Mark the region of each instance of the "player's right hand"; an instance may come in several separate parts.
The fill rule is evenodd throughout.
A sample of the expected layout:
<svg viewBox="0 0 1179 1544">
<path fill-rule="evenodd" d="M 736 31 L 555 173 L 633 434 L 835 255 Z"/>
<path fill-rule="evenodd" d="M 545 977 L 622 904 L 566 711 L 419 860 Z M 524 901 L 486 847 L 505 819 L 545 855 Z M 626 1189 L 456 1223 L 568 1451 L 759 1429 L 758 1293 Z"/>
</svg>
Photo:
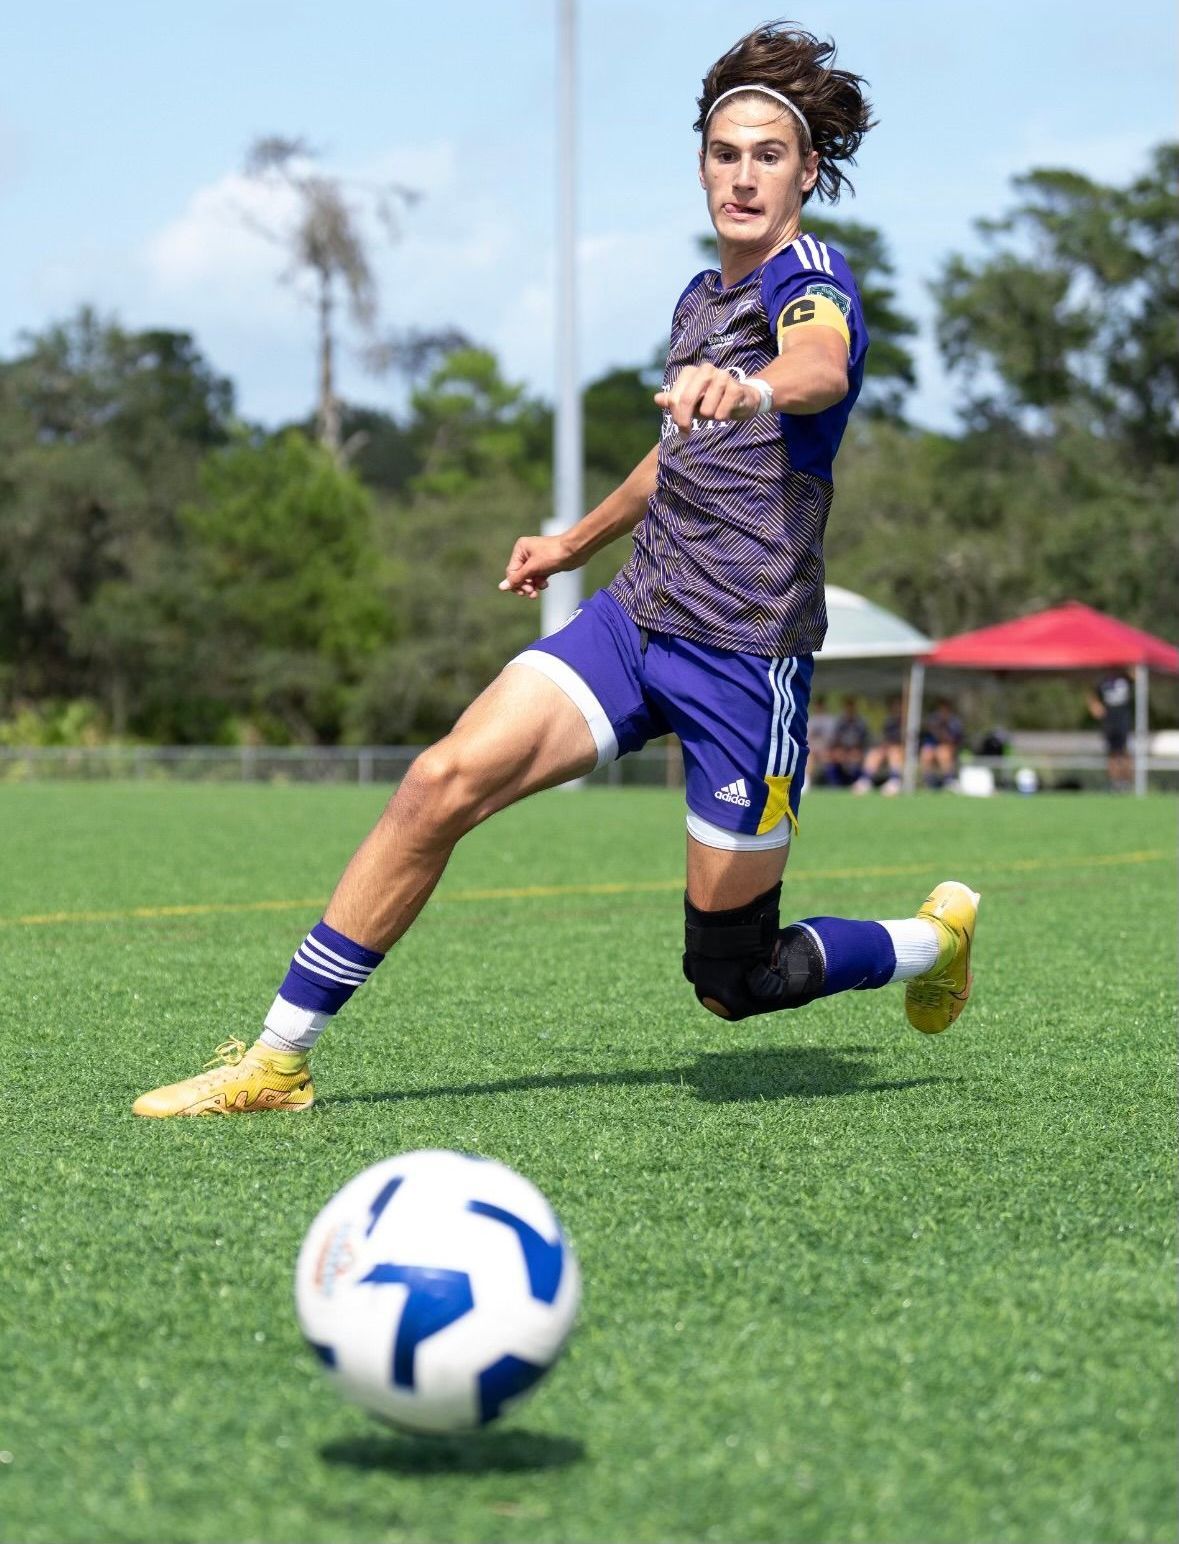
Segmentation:
<svg viewBox="0 0 1179 1544">
<path fill-rule="evenodd" d="M 567 544 L 563 536 L 538 536 L 520 537 L 515 544 L 505 572 L 505 577 L 497 587 L 502 591 L 508 591 L 529 599 L 536 599 L 547 586 L 548 576 L 575 566 Z"/>
</svg>

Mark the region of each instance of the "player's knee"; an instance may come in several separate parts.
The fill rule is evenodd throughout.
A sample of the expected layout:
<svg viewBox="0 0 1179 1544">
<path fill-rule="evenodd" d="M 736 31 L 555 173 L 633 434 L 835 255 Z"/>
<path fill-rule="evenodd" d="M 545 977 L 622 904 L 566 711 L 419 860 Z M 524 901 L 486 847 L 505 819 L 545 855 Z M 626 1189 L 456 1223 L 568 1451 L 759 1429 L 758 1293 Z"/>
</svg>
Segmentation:
<svg viewBox="0 0 1179 1544">
<path fill-rule="evenodd" d="M 734 1021 L 764 1010 L 750 990 L 751 972 L 770 963 L 778 929 L 780 884 L 745 907 L 719 912 L 702 911 L 685 898 L 685 946 L 682 971 L 694 987 L 696 998 L 710 1012 Z"/>
<path fill-rule="evenodd" d="M 758 1010 L 750 1005 L 745 987 L 745 970 L 743 966 L 724 968 L 711 961 L 701 961 L 684 952 L 684 973 L 693 986 L 697 1000 L 710 1012 L 720 1017 L 732 1020 L 741 1019 Z"/>
<path fill-rule="evenodd" d="M 451 736 L 422 751 L 410 768 L 396 797 L 404 814 L 410 808 L 416 822 L 423 830 L 435 827 L 442 831 L 474 824 L 483 795 L 478 777 L 461 750 L 451 743 Z"/>
<path fill-rule="evenodd" d="M 797 924 L 778 930 L 778 887 L 744 909 L 725 913 L 704 913 L 686 903 L 684 971 L 703 1007 L 717 1015 L 733 1021 L 757 1014 L 804 1006 L 821 994 L 825 970 L 821 949 L 809 930 Z"/>
</svg>

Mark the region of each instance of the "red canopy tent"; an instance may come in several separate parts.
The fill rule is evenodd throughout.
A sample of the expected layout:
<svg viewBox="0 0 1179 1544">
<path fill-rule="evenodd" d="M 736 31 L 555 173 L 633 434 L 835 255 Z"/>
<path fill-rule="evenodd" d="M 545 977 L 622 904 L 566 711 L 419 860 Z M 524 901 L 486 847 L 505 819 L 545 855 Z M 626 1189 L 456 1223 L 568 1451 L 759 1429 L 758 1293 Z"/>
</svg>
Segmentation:
<svg viewBox="0 0 1179 1544">
<path fill-rule="evenodd" d="M 925 664 L 994 670 L 1056 671 L 1146 667 L 1171 674 L 1179 674 L 1179 648 L 1073 600 L 1033 615 L 942 640 L 924 658 Z"/>
<path fill-rule="evenodd" d="M 1116 669 L 1133 670 L 1135 678 L 1136 712 L 1135 743 L 1135 788 L 1140 794 L 1146 791 L 1147 753 L 1147 712 L 1150 670 L 1179 675 L 1179 648 L 1074 600 L 1027 617 L 954 636 L 938 643 L 914 669 L 909 698 L 906 753 L 906 782 L 912 785 L 920 722 L 924 666 L 1000 671 L 1033 672 Z"/>
</svg>

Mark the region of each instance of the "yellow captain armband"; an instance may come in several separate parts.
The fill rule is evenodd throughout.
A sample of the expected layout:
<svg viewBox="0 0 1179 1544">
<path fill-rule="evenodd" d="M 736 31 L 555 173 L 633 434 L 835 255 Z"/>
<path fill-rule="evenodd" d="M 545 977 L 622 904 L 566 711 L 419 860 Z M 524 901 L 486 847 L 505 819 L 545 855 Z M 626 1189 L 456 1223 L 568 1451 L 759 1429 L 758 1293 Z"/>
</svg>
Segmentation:
<svg viewBox="0 0 1179 1544">
<path fill-rule="evenodd" d="M 785 306 L 777 320 L 777 336 L 779 352 L 783 349 L 787 329 L 801 326 L 816 325 L 834 329 L 840 334 L 850 351 L 850 338 L 845 309 L 849 304 L 845 296 L 831 286 L 813 286 L 808 291 Z"/>
</svg>

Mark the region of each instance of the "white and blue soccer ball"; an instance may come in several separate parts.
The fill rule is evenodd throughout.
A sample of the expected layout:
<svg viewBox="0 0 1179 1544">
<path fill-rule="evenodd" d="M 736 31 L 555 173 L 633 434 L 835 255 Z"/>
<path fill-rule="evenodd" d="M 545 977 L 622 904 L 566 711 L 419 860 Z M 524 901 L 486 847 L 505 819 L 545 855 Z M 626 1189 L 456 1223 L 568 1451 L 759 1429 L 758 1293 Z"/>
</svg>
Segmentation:
<svg viewBox="0 0 1179 1544">
<path fill-rule="evenodd" d="M 380 1417 L 413 1431 L 446 1432 L 475 1428 L 492 1420 L 527 1393 L 556 1361 L 572 1328 L 581 1293 L 576 1258 L 547 1199 L 529 1181 L 499 1162 L 448 1151 L 425 1150 L 404 1154 L 367 1168 L 343 1187 L 316 1217 L 302 1245 L 296 1268 L 296 1307 L 303 1334 L 342 1394 Z"/>
</svg>

